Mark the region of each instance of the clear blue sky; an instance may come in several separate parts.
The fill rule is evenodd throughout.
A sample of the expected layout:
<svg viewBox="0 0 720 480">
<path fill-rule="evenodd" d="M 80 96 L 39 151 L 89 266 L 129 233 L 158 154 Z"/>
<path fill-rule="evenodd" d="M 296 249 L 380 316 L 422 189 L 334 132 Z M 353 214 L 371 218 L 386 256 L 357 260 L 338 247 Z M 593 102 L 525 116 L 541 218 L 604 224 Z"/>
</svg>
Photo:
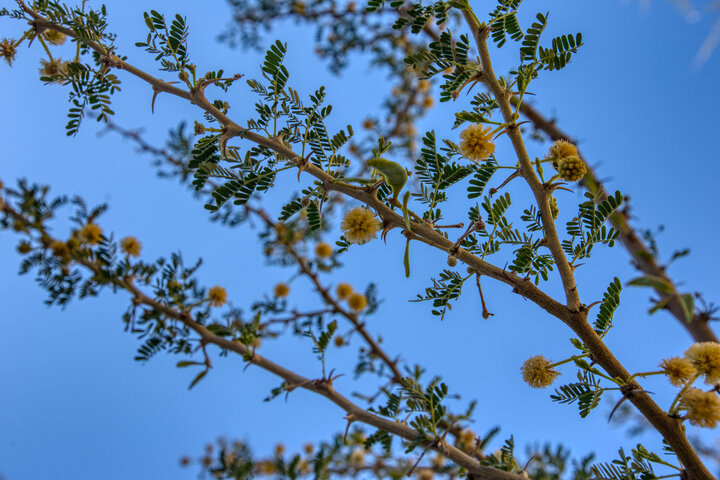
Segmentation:
<svg viewBox="0 0 720 480">
<path fill-rule="evenodd" d="M 123 332 L 120 317 L 128 304 L 128 296 L 107 294 L 59 309 L 43 306 L 44 294 L 30 275 L 17 277 L 16 237 L 4 231 L 0 237 L 0 297 L 3 307 L 0 343 L 0 474 L 7 480 L 108 478 L 195 479 L 196 469 L 180 469 L 178 460 L 182 454 L 200 455 L 204 445 L 220 435 L 247 440 L 259 454 L 268 453 L 279 440 L 295 451 L 305 442 L 326 439 L 346 426 L 340 410 L 304 391 L 266 404 L 262 400 L 280 381 L 255 368 L 244 369 L 240 359 L 217 359 L 212 373 L 192 391 L 187 390 L 191 374 L 173 367 L 177 358 L 160 355 L 145 365 L 132 361 L 139 341 Z M 720 259 L 717 254 L 720 160 L 715 143 L 720 132 L 720 51 L 699 70 L 690 67 L 715 18 L 688 23 L 668 1 L 578 1 L 544 1 L 541 9 L 550 11 L 551 35 L 580 30 L 586 45 L 568 69 L 544 77 L 533 87 L 540 110 L 557 116 L 562 127 L 580 139 L 584 153 L 610 187 L 631 195 L 635 225 L 651 228 L 667 226 L 659 241 L 664 254 L 690 246 L 692 255 L 673 266 L 670 273 L 689 291 L 703 291 L 710 300 L 718 300 Z M 520 380 L 519 367 L 527 357 L 541 353 L 556 360 L 571 355 L 568 329 L 501 285 L 486 282 L 486 297 L 495 316 L 485 322 L 479 315 L 479 299 L 467 293 L 443 323 L 429 314 L 429 304 L 409 303 L 443 267 L 445 259 L 438 251 L 415 247 L 412 279 L 404 279 L 401 260 L 404 243 L 395 231 L 386 244 L 375 241 L 344 256 L 347 269 L 330 280 L 351 280 L 357 287 L 375 281 L 385 302 L 367 327 L 382 334 L 388 351 L 425 365 L 467 399 L 479 398 L 474 428 L 480 433 L 502 424 L 501 439 L 513 434 L 521 453 L 528 444 L 565 442 L 578 457 L 592 451 L 609 461 L 620 445 L 630 448 L 638 441 L 607 425 L 608 403 L 583 420 L 574 408 L 550 403 L 548 391 L 531 390 Z M 91 203 L 109 202 L 111 208 L 101 223 L 120 236 L 139 235 L 148 259 L 181 250 L 187 259 L 204 258 L 200 277 L 209 285 L 225 285 L 234 304 L 245 307 L 290 273 L 263 266 L 254 232 L 211 225 L 201 204 L 174 182 L 157 179 L 149 158 L 136 153 L 132 144 L 112 134 L 97 137 L 98 126 L 88 121 L 75 139 L 64 136 L 66 94 L 59 86 L 44 86 L 37 78 L 40 49 L 21 50 L 13 69 L 0 64 L 1 148 L 0 177 L 7 185 L 19 177 L 52 185 L 56 194 L 79 194 Z M 337 126 L 357 126 L 378 107 L 385 84 L 384 76 L 369 73 L 365 60 L 359 57 L 341 77 L 323 76 L 323 67 L 312 57 L 312 31 L 287 24 L 266 36 L 268 45 L 275 37 L 290 44 L 287 64 L 295 87 L 305 94 L 326 83 Z M 692 341 L 667 313 L 647 316 L 649 291 L 627 288 L 608 343 L 630 370 L 652 370 L 661 358 L 682 353 Z M 219 68 L 252 76 L 259 72 L 260 54 L 231 50 L 215 41 L 230 11 L 224 2 L 175 2 L 153 1 L 152 9 L 189 17 L 191 53 L 202 71 Z M 124 88 L 116 104 L 117 123 L 130 128 L 145 127 L 146 138 L 162 146 L 168 130 L 182 120 L 200 120 L 198 111 L 176 99 L 161 95 L 151 116 L 149 87 L 121 73 Z M 578 270 L 583 302 L 598 300 L 614 275 L 625 282 L 634 276 L 624 250 L 599 250 L 589 265 Z M 119 34 L 117 43 L 132 62 L 150 69 L 150 57 L 132 45 L 145 37 L 141 12 L 150 4 L 135 1 L 109 4 L 111 28 Z M 292 340 L 263 345 L 262 353 L 309 376 L 320 375 L 308 345 Z M 462 105 L 446 104 L 437 107 L 418 125 L 457 139 L 457 132 L 450 132 L 452 113 Z M 255 99 L 241 86 L 229 95 L 234 117 L 242 121 Z M 330 363 L 341 372 L 351 370 L 355 348 L 331 351 Z M 274 206 L 299 186 L 293 173 L 282 178 Z M 647 382 L 663 406 L 669 401 L 665 381 Z M 3 18 L 0 37 L 18 34 L 20 26 Z M 504 53 L 497 57 L 495 71 L 504 73 L 511 65 Z M 303 284 L 296 283 L 290 300 L 302 303 Z M 345 394 L 353 390 L 349 376 L 335 384 Z M 559 201 L 561 210 L 580 196 L 569 192 Z M 537 2 L 526 2 L 526 19 L 534 15 Z M 509 145 L 500 143 L 497 154 L 511 158 Z M 367 268 L 369 257 L 383 267 L 381 272 Z M 649 436 L 646 445 L 657 449 L 657 437 Z M 539 156 L 547 146 L 531 145 Z M 571 382 L 572 372 L 559 379 Z M 68 226 L 60 220 L 59 233 Z"/>
</svg>

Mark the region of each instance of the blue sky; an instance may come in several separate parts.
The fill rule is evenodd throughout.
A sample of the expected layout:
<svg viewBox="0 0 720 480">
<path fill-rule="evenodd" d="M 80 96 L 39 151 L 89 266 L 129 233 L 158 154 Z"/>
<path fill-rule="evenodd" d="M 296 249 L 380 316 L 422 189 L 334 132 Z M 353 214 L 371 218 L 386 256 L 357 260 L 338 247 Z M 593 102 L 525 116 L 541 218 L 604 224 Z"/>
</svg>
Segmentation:
<svg viewBox="0 0 720 480">
<path fill-rule="evenodd" d="M 204 445 L 221 435 L 247 440 L 260 455 L 281 440 L 292 451 L 307 441 L 325 440 L 345 427 L 340 410 L 304 391 L 266 404 L 262 400 L 279 380 L 236 359 L 217 359 L 212 373 L 192 391 L 186 390 L 192 374 L 174 367 L 175 357 L 158 356 L 145 365 L 132 361 L 138 342 L 123 331 L 120 316 L 128 305 L 127 296 L 107 294 L 59 309 L 43 306 L 44 294 L 29 275 L 17 277 L 16 237 L 4 231 L 0 236 L 0 293 L 3 309 L 0 343 L 0 474 L 7 479 L 196 478 L 196 470 L 181 469 L 177 461 L 183 454 L 200 455 Z M 670 273 L 687 291 L 703 291 L 711 301 L 718 292 L 717 219 L 719 160 L 715 142 L 720 131 L 720 55 L 716 54 L 699 70 L 690 67 L 715 18 L 706 17 L 689 24 L 668 1 L 557 2 L 543 2 L 543 11 L 550 10 L 550 35 L 582 30 L 585 46 L 567 70 L 545 76 L 533 85 L 534 103 L 580 140 L 582 151 L 611 188 L 630 194 L 635 225 L 647 228 L 667 227 L 658 240 L 664 254 L 690 246 L 692 254 L 671 267 Z M 468 293 L 443 322 L 430 315 L 428 304 L 409 303 L 445 265 L 442 253 L 413 245 L 413 275 L 405 281 L 401 259 L 404 243 L 396 231 L 386 243 L 372 242 L 345 255 L 346 268 L 327 281 L 349 280 L 359 287 L 375 281 L 384 300 L 379 313 L 368 320 L 368 329 L 382 334 L 387 349 L 440 375 L 466 399 L 480 399 L 473 428 L 480 433 L 502 424 L 501 439 L 513 434 L 521 453 L 527 444 L 565 442 L 578 457 L 593 451 L 609 461 L 619 446 L 632 447 L 638 441 L 607 424 L 608 403 L 583 420 L 574 408 L 550 403 L 548 391 L 531 390 L 520 380 L 519 367 L 527 357 L 541 353 L 556 360 L 570 355 L 569 330 L 528 302 L 523 302 L 502 285 L 485 282 L 485 294 L 494 317 L 486 321 L 479 316 L 479 299 Z M 88 121 L 75 139 L 64 136 L 66 92 L 38 81 L 39 49 L 22 49 L 13 68 L 0 64 L 2 154 L 0 158 L 0 177 L 7 185 L 19 177 L 52 185 L 55 194 L 80 194 L 91 204 L 108 202 L 111 208 L 101 221 L 107 230 L 140 237 L 148 260 L 180 250 L 188 260 L 203 257 L 202 281 L 226 286 L 234 305 L 245 306 L 268 292 L 290 272 L 263 266 L 254 232 L 211 224 L 202 205 L 174 182 L 158 179 L 148 157 L 137 154 L 132 144 L 111 134 L 98 137 L 98 126 Z M 287 62 L 293 86 L 306 94 L 325 83 L 337 126 L 358 125 L 379 106 L 387 82 L 359 57 L 340 77 L 320 75 L 324 67 L 312 57 L 312 31 L 288 24 L 266 36 L 267 44 L 277 38 L 290 44 Z M 682 353 L 692 341 L 667 313 L 648 316 L 648 291 L 627 288 L 608 343 L 631 371 L 653 370 L 661 358 Z M 257 77 L 261 54 L 234 50 L 215 42 L 229 11 L 224 2 L 174 2 L 154 1 L 152 8 L 167 14 L 180 13 L 189 18 L 191 52 L 202 71 L 219 68 Z M 146 138 L 161 146 L 177 122 L 201 119 L 195 108 L 161 94 L 151 115 L 149 87 L 120 73 L 124 88 L 116 103 L 117 123 L 130 128 L 144 127 Z M 624 282 L 634 277 L 627 254 L 620 247 L 598 250 L 589 264 L 577 271 L 583 302 L 596 301 L 615 275 Z M 141 14 L 146 2 L 128 2 L 127 8 L 110 5 L 111 28 L 119 34 L 117 43 L 132 63 L 152 69 L 149 56 L 132 45 L 145 37 Z M 292 339 L 285 342 L 265 342 L 262 353 L 309 376 L 320 374 L 308 344 Z M 457 140 L 458 131 L 451 131 L 452 113 L 464 107 L 458 103 L 438 105 L 418 126 Z M 230 92 L 231 114 L 244 121 L 255 99 L 243 86 Z M 300 186 L 290 172 L 278 183 L 279 194 L 269 200 L 276 207 Z M 339 371 L 352 369 L 355 349 L 332 350 L 330 361 Z M 668 402 L 670 389 L 660 380 L 647 383 L 662 406 Z M 515 57 L 501 51 L 495 58 L 495 72 L 507 71 Z M 311 304 L 302 294 L 308 285 L 293 283 L 292 303 Z M 561 219 L 581 193 L 567 193 L 560 199 Z M 3 18 L 0 28 L 3 37 L 17 34 L 19 25 Z M 497 154 L 510 159 L 510 145 L 500 141 Z M 527 2 L 524 19 L 533 18 L 537 2 Z M 350 379 L 335 384 L 342 393 L 353 391 Z M 531 154 L 541 155 L 548 146 L 530 143 Z M 512 195 L 527 195 L 521 185 L 513 185 Z M 647 445 L 656 449 L 659 440 L 649 435 Z M 58 220 L 57 232 L 67 231 L 67 222 Z M 559 381 L 571 381 L 570 369 Z"/>
</svg>

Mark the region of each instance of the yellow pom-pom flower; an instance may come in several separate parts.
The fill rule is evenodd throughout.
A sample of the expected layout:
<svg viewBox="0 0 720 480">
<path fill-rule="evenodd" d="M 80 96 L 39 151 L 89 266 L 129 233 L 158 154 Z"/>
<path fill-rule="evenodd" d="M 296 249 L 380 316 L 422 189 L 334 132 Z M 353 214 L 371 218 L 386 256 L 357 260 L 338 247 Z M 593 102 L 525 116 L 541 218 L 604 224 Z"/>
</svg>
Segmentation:
<svg viewBox="0 0 720 480">
<path fill-rule="evenodd" d="M 354 291 L 352 286 L 350 284 L 346 283 L 339 283 L 336 289 L 336 293 L 338 297 L 342 300 L 344 300 L 350 297 Z"/>
<path fill-rule="evenodd" d="M 460 135 L 461 141 L 459 146 L 462 156 L 473 161 L 480 161 L 488 158 L 495 152 L 495 146 L 492 139 L 490 127 L 485 127 L 481 124 L 473 124 L 462 131 Z"/>
<path fill-rule="evenodd" d="M 321 242 L 316 245 L 315 250 L 315 255 L 319 258 L 328 258 L 332 255 L 333 251 L 332 247 L 327 243 Z"/>
<path fill-rule="evenodd" d="M 557 160 L 557 169 L 558 173 L 564 180 L 573 182 L 582 179 L 585 175 L 587 171 L 585 163 L 578 157 L 564 157 Z"/>
<path fill-rule="evenodd" d="M 121 251 L 128 255 L 138 257 L 140 253 L 142 247 L 140 243 L 137 238 L 130 236 L 123 238 L 120 242 Z"/>
<path fill-rule="evenodd" d="M 348 242 L 361 245 L 366 243 L 375 238 L 381 227 L 380 223 L 373 212 L 366 208 L 362 207 L 355 207 L 346 213 L 341 223 L 341 228 Z"/>
<path fill-rule="evenodd" d="M 692 345 L 684 354 L 690 361 L 699 374 L 706 376 L 706 384 L 713 384 L 720 380 L 720 344 L 715 342 L 700 342 Z"/>
<path fill-rule="evenodd" d="M 559 374 L 559 372 L 551 368 L 551 362 L 541 355 L 537 355 L 526 360 L 521 369 L 523 380 L 533 388 L 544 388 L 552 384 L 555 379 Z"/>
<path fill-rule="evenodd" d="M 687 358 L 677 357 L 673 357 L 671 358 L 665 359 L 660 363 L 660 367 L 673 385 L 680 387 L 684 385 L 696 375 L 696 371 L 691 362 Z"/>
<path fill-rule="evenodd" d="M 55 256 L 59 258 L 68 258 L 70 251 L 66 243 L 59 240 L 54 240 L 50 243 L 49 247 Z"/>
<path fill-rule="evenodd" d="M 569 157 L 580 157 L 576 146 L 569 142 L 564 140 L 557 140 L 552 145 L 549 150 L 548 156 L 554 159 L 564 158 Z"/>
<path fill-rule="evenodd" d="M 101 241 L 103 232 L 101 227 L 94 223 L 90 223 L 85 225 L 80 229 L 79 234 L 80 238 L 83 242 L 88 243 L 92 245 L 99 243 Z"/>
<path fill-rule="evenodd" d="M 364 310 L 367 306 L 368 302 L 367 303 L 367 299 L 364 295 L 357 293 L 352 293 L 348 299 L 348 304 L 351 309 L 357 312 Z"/>
<path fill-rule="evenodd" d="M 278 283 L 274 288 L 274 293 L 275 297 L 279 298 L 283 298 L 288 296 L 290 289 L 288 285 L 284 283 Z"/>
<path fill-rule="evenodd" d="M 714 428 L 720 420 L 720 399 L 714 391 L 706 392 L 696 388 L 691 388 L 682 395 L 680 402 L 680 409 L 686 411 L 686 417 L 693 425 L 710 428 Z"/>
<path fill-rule="evenodd" d="M 210 288 L 208 292 L 208 298 L 210 305 L 215 307 L 219 307 L 225 304 L 227 300 L 227 293 L 224 287 L 219 286 L 215 286 Z"/>
</svg>

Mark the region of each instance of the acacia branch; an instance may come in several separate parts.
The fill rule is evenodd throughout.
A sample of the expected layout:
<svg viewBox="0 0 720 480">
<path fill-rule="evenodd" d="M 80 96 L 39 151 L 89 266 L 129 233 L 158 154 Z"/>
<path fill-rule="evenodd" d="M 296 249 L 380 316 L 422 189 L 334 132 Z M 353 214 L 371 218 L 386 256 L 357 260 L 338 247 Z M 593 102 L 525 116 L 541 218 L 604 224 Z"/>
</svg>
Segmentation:
<svg viewBox="0 0 720 480">
<path fill-rule="evenodd" d="M 587 309 L 580 302 L 572 271 L 562 251 L 548 203 L 549 193 L 540 182 L 533 170 L 524 143 L 521 132 L 516 124 L 510 101 L 512 94 L 500 85 L 493 71 L 487 44 L 488 26 L 480 24 L 471 10 L 463 10 L 463 14 L 474 37 L 478 48 L 485 81 L 497 101 L 505 121 L 508 125 L 507 133 L 511 140 L 519 161 L 521 172 L 536 198 L 542 217 L 546 240 L 553 254 L 563 281 L 571 317 L 565 321 L 584 343 L 592 356 L 592 360 L 604 368 L 611 377 L 621 379 L 624 383 L 622 392 L 666 440 L 684 466 L 690 478 L 694 480 L 708 480 L 714 478 L 704 465 L 687 439 L 680 419 L 671 417 L 659 407 L 631 376 L 590 325 L 587 320 Z"/>
</svg>

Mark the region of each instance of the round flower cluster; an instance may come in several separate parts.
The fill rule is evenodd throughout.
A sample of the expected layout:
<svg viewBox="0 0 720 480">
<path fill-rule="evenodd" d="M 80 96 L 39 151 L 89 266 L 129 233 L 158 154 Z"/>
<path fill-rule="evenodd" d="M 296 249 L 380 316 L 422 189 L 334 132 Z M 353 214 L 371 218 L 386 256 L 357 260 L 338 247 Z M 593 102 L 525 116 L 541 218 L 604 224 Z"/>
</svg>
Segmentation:
<svg viewBox="0 0 720 480">
<path fill-rule="evenodd" d="M 552 161 L 553 167 L 557 170 L 560 177 L 567 181 L 576 181 L 582 179 L 587 171 L 585 163 L 579 158 L 579 154 L 576 146 L 571 143 L 564 140 L 558 140 L 549 148 L 548 156 Z"/>
<path fill-rule="evenodd" d="M 0 55 L 11 67 L 17 53 L 17 47 L 13 39 L 5 38 L 0 41 Z"/>
<path fill-rule="evenodd" d="M 691 363 L 699 375 L 704 375 L 706 384 L 713 384 L 720 380 L 720 344 L 715 342 L 700 342 L 694 344 L 687 349 L 684 355 Z"/>
<path fill-rule="evenodd" d="M 330 257 L 333 252 L 332 248 L 329 244 L 324 242 L 321 242 L 316 245 L 315 250 L 315 255 L 319 258 L 325 259 Z"/>
<path fill-rule="evenodd" d="M 94 245 L 101 241 L 103 232 L 101 227 L 96 224 L 92 223 L 88 223 L 81 228 L 78 233 L 81 241 Z"/>
<path fill-rule="evenodd" d="M 472 161 L 480 161 L 488 158 L 495 152 L 495 146 L 492 139 L 491 128 L 485 127 L 481 124 L 474 124 L 462 131 L 460 135 L 461 141 L 459 147 L 462 156 Z"/>
<path fill-rule="evenodd" d="M 714 428 L 720 420 L 720 399 L 714 391 L 706 392 L 696 388 L 691 388 L 682 395 L 680 402 L 680 408 L 686 411 L 686 418 L 691 424 L 702 427 Z"/>
<path fill-rule="evenodd" d="M 274 288 L 274 296 L 278 298 L 284 298 L 288 296 L 290 289 L 288 285 L 284 283 L 278 283 Z"/>
<path fill-rule="evenodd" d="M 555 379 L 559 374 L 559 372 L 552 369 L 552 363 L 543 356 L 541 354 L 527 359 L 521 368 L 523 380 L 533 388 L 544 388 L 552 384 Z"/>
<path fill-rule="evenodd" d="M 208 298 L 210 305 L 215 307 L 219 307 L 225 304 L 227 300 L 227 293 L 224 287 L 219 286 L 215 286 L 210 288 L 208 292 Z"/>
<path fill-rule="evenodd" d="M 660 367 L 673 385 L 680 387 L 684 385 L 696 375 L 696 371 L 691 362 L 687 358 L 677 357 L 674 357 L 665 359 L 660 363 Z"/>
<path fill-rule="evenodd" d="M 374 213 L 368 209 L 363 207 L 355 207 L 348 211 L 345 215 L 341 223 L 341 228 L 348 242 L 361 245 L 366 243 L 375 238 L 381 227 L 380 221 L 376 218 Z"/>
<path fill-rule="evenodd" d="M 142 249 L 141 243 L 135 237 L 129 236 L 124 238 L 120 242 L 120 247 L 122 252 L 130 256 L 136 257 L 140 255 L 141 247 Z"/>
</svg>

